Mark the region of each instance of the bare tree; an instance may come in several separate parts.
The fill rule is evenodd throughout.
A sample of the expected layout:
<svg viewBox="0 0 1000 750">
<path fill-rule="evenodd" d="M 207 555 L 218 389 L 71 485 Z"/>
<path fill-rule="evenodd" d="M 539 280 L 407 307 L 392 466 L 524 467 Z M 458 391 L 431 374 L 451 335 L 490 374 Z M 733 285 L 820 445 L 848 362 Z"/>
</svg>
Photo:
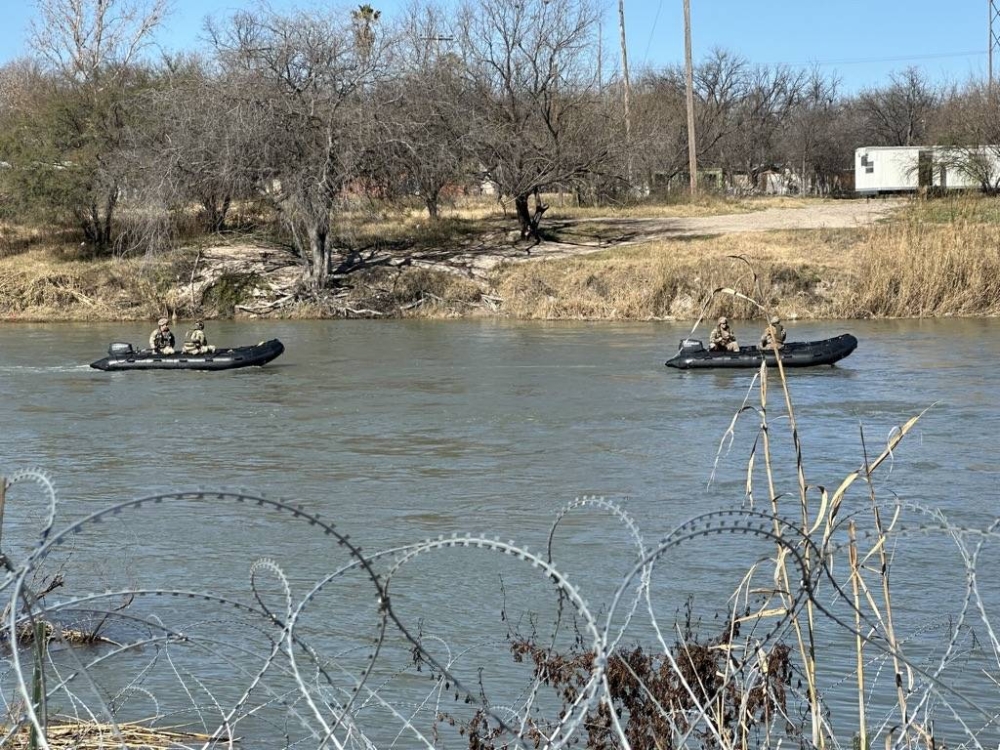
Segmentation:
<svg viewBox="0 0 1000 750">
<path fill-rule="evenodd" d="M 211 232 L 223 231 L 232 201 L 258 196 L 257 176 L 261 170 L 256 145 L 254 128 L 248 128 L 241 118 L 240 81 L 227 76 L 225 71 L 214 70 L 204 61 L 196 57 L 167 60 L 163 74 L 163 84 L 144 97 L 148 106 L 157 112 L 157 126 L 137 134 L 137 139 L 145 143 L 145 151 L 152 157 L 143 172 L 152 181 L 162 182 L 172 201 L 185 206 L 192 201 L 200 206 L 204 230 Z"/>
<path fill-rule="evenodd" d="M 39 81 L 45 77 L 40 65 L 34 60 L 26 57 L 11 61 L 0 67 L 0 113 L 5 114 L 24 108 L 37 95 L 35 89 Z"/>
<path fill-rule="evenodd" d="M 371 46 L 358 45 L 354 18 L 315 12 L 299 12 L 286 16 L 262 8 L 254 12 L 240 12 L 233 15 L 225 27 L 210 27 L 219 62 L 239 93 L 238 111 L 232 113 L 252 131 L 259 168 L 255 177 L 268 199 L 274 203 L 293 238 L 294 245 L 306 260 L 313 286 L 318 289 L 326 285 L 331 265 L 331 249 L 328 242 L 332 212 L 341 193 L 360 172 L 372 115 L 365 109 L 367 89 L 379 70 L 381 40 L 372 31 Z"/>
<path fill-rule="evenodd" d="M 118 203 L 123 176 L 120 162 L 115 156 L 121 147 L 126 122 L 135 114 L 129 100 L 145 85 L 146 75 L 137 64 L 140 52 L 150 41 L 152 33 L 163 17 L 168 0 L 35 0 L 40 16 L 31 23 L 30 44 L 60 80 L 59 89 L 64 102 L 49 130 L 50 140 L 46 149 L 63 170 L 72 187 L 64 192 L 64 200 L 74 202 L 73 210 L 87 239 L 101 250 L 111 246 L 114 213 Z"/>
<path fill-rule="evenodd" d="M 378 130 L 372 144 L 370 166 L 389 192 L 419 193 L 431 219 L 437 219 L 441 192 L 449 185 L 459 184 L 471 174 L 471 126 L 469 114 L 473 105 L 460 59 L 454 52 L 454 36 L 435 6 L 413 6 L 403 21 L 391 63 L 395 75 L 376 90 L 375 120 Z"/>
<path fill-rule="evenodd" d="M 657 72 L 648 71 L 641 77 L 636 96 L 636 154 L 647 173 L 651 186 L 656 181 L 667 185 L 689 168 L 685 90 L 685 71 L 680 65 Z M 707 168 L 723 166 L 726 155 L 720 149 L 720 145 L 736 125 L 733 114 L 743 95 L 746 63 L 740 58 L 720 49 L 715 49 L 705 61 L 696 66 L 693 72 L 695 125 L 697 132 L 697 159 Z"/>
<path fill-rule="evenodd" d="M 910 67 L 899 73 L 893 73 L 890 77 L 890 84 L 882 88 L 864 90 L 858 98 L 857 105 L 864 120 L 868 145 L 905 146 L 924 144 L 928 128 L 928 120 L 937 105 L 938 95 L 927 81 L 924 75 L 918 68 Z"/>
<path fill-rule="evenodd" d="M 677 76 L 677 69 L 672 68 L 659 72 L 648 70 L 639 71 L 632 84 L 632 141 L 634 181 L 640 189 L 651 191 L 668 187 L 676 175 L 684 171 L 687 160 L 685 101 L 683 70 Z"/>
<path fill-rule="evenodd" d="M 39 144 L 41 132 L 46 124 L 47 105 L 53 88 L 51 80 L 34 60 L 26 58 L 9 62 L 0 68 L 0 176 L 0 202 L 4 214 L 19 215 L 22 220 L 53 220 L 45 192 L 52 180 L 38 179 L 38 172 L 50 177 L 54 170 L 44 158 Z"/>
<path fill-rule="evenodd" d="M 40 17 L 30 22 L 30 43 L 33 48 L 66 77 L 81 83 L 95 82 L 110 70 L 126 69 L 134 63 L 142 49 L 150 43 L 152 33 L 162 20 L 170 0 L 34 0 Z"/>
<path fill-rule="evenodd" d="M 937 151 L 936 158 L 939 166 L 959 172 L 975 181 L 983 192 L 990 194 L 1000 193 L 1000 100 L 995 87 L 991 88 L 980 81 L 971 81 L 961 90 L 954 89 L 941 94 L 935 119 L 936 143 L 946 147 Z"/>
<path fill-rule="evenodd" d="M 728 167 L 743 169 L 751 186 L 756 186 L 761 171 L 782 164 L 784 160 L 777 145 L 783 130 L 788 124 L 804 83 L 804 73 L 785 67 L 757 66 L 746 70 L 738 103 L 732 108 L 729 132 L 725 137 Z"/>
<path fill-rule="evenodd" d="M 828 195 L 835 187 L 839 174 L 852 165 L 852 149 L 845 148 L 842 137 L 843 125 L 841 114 L 842 104 L 838 91 L 839 81 L 835 75 L 825 76 L 815 68 L 801 87 L 800 94 L 790 114 L 789 127 L 785 130 L 786 136 L 778 146 L 787 158 L 783 159 L 799 172 L 802 191 Z"/>
<path fill-rule="evenodd" d="M 611 149 L 596 140 L 589 105 L 597 98 L 597 74 L 594 60 L 598 15 L 588 0 L 485 0 L 481 4 L 464 6 L 457 27 L 457 39 L 477 105 L 474 110 L 477 157 L 486 176 L 498 186 L 502 195 L 513 198 L 522 236 L 539 239 L 538 224 L 547 207 L 539 197 L 545 187 L 570 184 L 601 168 L 609 159 Z M 530 196 L 535 196 L 535 213 L 529 211 Z"/>
</svg>

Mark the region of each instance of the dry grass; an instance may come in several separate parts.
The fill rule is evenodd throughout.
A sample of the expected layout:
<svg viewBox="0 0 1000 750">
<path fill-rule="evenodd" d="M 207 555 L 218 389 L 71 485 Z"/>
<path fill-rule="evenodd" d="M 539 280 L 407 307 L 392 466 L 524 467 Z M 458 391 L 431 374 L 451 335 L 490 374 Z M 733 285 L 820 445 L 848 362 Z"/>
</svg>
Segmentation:
<svg viewBox="0 0 1000 750">
<path fill-rule="evenodd" d="M 165 295 L 178 274 L 174 272 L 176 264 L 141 260 L 84 259 L 76 256 L 74 252 L 49 244 L 41 244 L 28 251 L 0 259 L 0 318 L 9 320 L 38 321 L 134 320 L 154 318 L 163 313 Z"/>
<path fill-rule="evenodd" d="M 57 750 L 101 750 L 126 747 L 153 750 L 168 750 L 200 744 L 212 739 L 210 735 L 180 731 L 170 728 L 152 728 L 140 722 L 123 723 L 116 726 L 90 721 L 66 719 L 46 725 L 45 738 L 49 746 Z M 32 740 L 29 726 L 25 726 L 10 738 L 7 747 L 13 750 L 28 750 L 37 746 Z M 0 734 L 5 734 L 10 730 L 0 724 Z M 219 741 L 226 742 L 225 737 Z"/>
<path fill-rule="evenodd" d="M 936 202 L 913 202 L 902 216 L 864 228 L 807 230 L 740 234 L 647 243 L 564 260 L 507 266 L 499 270 L 494 281 L 507 313 L 518 318 L 643 319 L 696 318 L 714 289 L 727 285 L 757 299 L 786 318 L 844 318 L 1000 316 L 1000 208 L 994 199 L 965 197 Z M 712 300 L 703 313 L 712 316 L 723 314 L 739 319 L 760 317 L 755 307 L 727 297 Z"/>
<path fill-rule="evenodd" d="M 873 227 L 853 255 L 856 282 L 835 310 L 842 317 L 878 317 L 991 316 L 1000 314 L 1000 224 L 968 223 L 964 220 L 949 225 L 933 224 L 912 218 L 907 221 Z"/>
<path fill-rule="evenodd" d="M 451 272 L 416 268 L 357 274 L 346 307 L 383 316 L 453 317 L 459 315 L 498 314 L 514 318 L 632 320 L 728 315 L 738 320 L 761 317 L 753 306 L 727 295 L 708 301 L 714 289 L 725 285 L 755 299 L 788 319 L 1000 315 L 1000 205 L 995 199 L 964 197 L 912 202 L 899 216 L 865 228 L 755 232 L 657 240 L 618 246 L 623 229 L 614 219 L 695 216 L 804 205 L 811 202 L 795 198 L 725 200 L 707 197 L 694 203 L 602 209 L 576 209 L 568 195 L 544 196 L 552 207 L 546 217 L 554 239 L 581 245 L 610 244 L 606 251 L 554 260 L 506 263 L 494 269 L 487 280 L 474 281 Z M 0 319 L 37 320 L 106 320 L 151 319 L 170 311 L 177 287 L 189 279 L 193 249 L 154 258 L 90 259 L 78 257 L 76 244 L 47 239 L 32 229 L 3 226 L 0 245 Z M 465 255 L 511 254 L 512 215 L 493 199 L 461 199 L 443 207 L 441 220 L 429 222 L 421 205 L 394 210 L 371 203 L 354 204 L 338 215 L 334 244 L 376 259 L 413 257 L 442 269 Z M 308 299 L 280 312 L 283 317 L 305 318 L 339 314 L 327 299 Z M 574 221 L 604 215 L 607 220 Z"/>
<path fill-rule="evenodd" d="M 964 193 L 953 193 L 928 200 L 915 200 L 908 203 L 903 214 L 903 218 L 939 224 L 957 224 L 961 223 L 982 224 L 1000 224 L 1000 201 L 993 197 Z"/>
<path fill-rule="evenodd" d="M 478 217 L 444 214 L 435 221 L 429 221 L 425 212 L 407 210 L 394 213 L 357 213 L 340 217 L 336 227 L 335 245 L 354 249 L 379 248 L 390 249 L 397 245 L 415 249 L 446 249 L 482 239 L 484 234 L 504 232 L 505 228 L 503 216 L 485 213 Z"/>
<path fill-rule="evenodd" d="M 41 229 L 14 225 L 0 221 L 0 258 L 4 258 L 24 252 L 44 239 Z"/>
<path fill-rule="evenodd" d="M 508 265 L 498 270 L 495 283 L 506 313 L 519 318 L 627 319 L 697 318 L 714 289 L 727 285 L 760 300 L 786 318 L 833 316 L 836 297 L 848 283 L 852 266 L 846 248 L 858 240 L 859 230 L 823 230 L 808 232 L 755 233 L 702 239 L 655 242 L 563 260 Z M 755 307 L 727 295 L 714 298 L 704 311 L 709 317 L 724 314 L 737 319 L 759 317 Z"/>
</svg>

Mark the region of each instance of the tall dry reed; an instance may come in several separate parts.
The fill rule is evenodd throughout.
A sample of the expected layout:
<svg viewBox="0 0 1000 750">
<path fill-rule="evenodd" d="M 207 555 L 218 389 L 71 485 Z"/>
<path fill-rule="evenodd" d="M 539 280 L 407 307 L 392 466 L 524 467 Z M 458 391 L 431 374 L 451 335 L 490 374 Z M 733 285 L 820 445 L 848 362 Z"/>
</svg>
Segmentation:
<svg viewBox="0 0 1000 750">
<path fill-rule="evenodd" d="M 854 282 L 834 309 L 838 317 L 919 317 L 1000 315 L 1000 224 L 973 222 L 963 218 L 951 223 L 932 223 L 912 214 L 905 219 L 875 226 L 869 229 L 855 254 Z"/>
</svg>

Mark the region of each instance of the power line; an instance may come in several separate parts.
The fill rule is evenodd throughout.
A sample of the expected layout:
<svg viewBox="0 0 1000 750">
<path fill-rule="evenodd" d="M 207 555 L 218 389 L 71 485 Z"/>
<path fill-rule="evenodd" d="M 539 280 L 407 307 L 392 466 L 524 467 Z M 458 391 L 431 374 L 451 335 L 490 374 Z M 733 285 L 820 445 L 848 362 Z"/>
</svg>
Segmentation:
<svg viewBox="0 0 1000 750">
<path fill-rule="evenodd" d="M 836 65 L 846 65 L 888 62 L 902 62 L 920 60 L 941 59 L 967 57 L 980 57 L 986 54 L 983 50 L 972 50 L 974 51 L 905 55 L 863 58 L 849 58 L 820 61 L 812 60 L 805 62 L 773 62 L 767 64 L 776 65 L 802 66 L 811 65 L 823 66 Z"/>
<path fill-rule="evenodd" d="M 659 0 L 654 18 L 650 30 L 649 36 L 642 60 L 644 65 L 646 64 L 649 58 L 649 51 L 653 40 L 661 9 L 662 9 L 662 0 Z"/>
<path fill-rule="evenodd" d="M 979 50 L 957 51 L 934 53 L 910 54 L 875 57 L 866 57 L 820 60 L 811 60 L 800 62 L 779 61 L 760 63 L 773 66 L 784 65 L 792 67 L 854 65 L 894 62 L 911 62 L 944 59 L 971 58 L 981 58 L 987 55 L 987 51 Z M 658 1 L 642 60 L 644 65 L 649 65 L 649 53 L 655 36 L 659 18 L 662 10 L 663 0 Z M 1000 0 L 988 0 L 991 8 L 991 23 L 996 20 L 1000 25 Z M 991 24 L 991 42 L 995 48 L 1000 49 L 1000 29 L 994 32 Z M 661 60 L 660 65 L 669 65 Z M 752 63 L 757 61 L 748 60 Z"/>
</svg>

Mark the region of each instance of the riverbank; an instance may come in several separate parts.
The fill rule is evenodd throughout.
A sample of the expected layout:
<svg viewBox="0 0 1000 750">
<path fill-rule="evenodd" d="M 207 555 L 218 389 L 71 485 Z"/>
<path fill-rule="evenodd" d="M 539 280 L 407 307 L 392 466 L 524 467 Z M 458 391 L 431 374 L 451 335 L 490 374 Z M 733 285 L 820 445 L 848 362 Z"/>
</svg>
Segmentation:
<svg viewBox="0 0 1000 750">
<path fill-rule="evenodd" d="M 255 317 L 305 318 L 497 316 L 524 319 L 641 320 L 684 319 L 725 314 L 736 319 L 760 317 L 759 305 L 790 319 L 967 316 L 1000 315 L 1000 230 L 994 199 L 948 198 L 930 202 L 767 200 L 655 207 L 595 215 L 594 211 L 554 206 L 546 216 L 544 243 L 530 246 L 509 235 L 510 219 L 494 213 L 454 215 L 430 228 L 419 214 L 369 217 L 353 224 L 352 269 L 336 278 L 336 286 L 317 295 L 303 281 L 302 266 L 286 248 L 248 236 L 230 235 L 154 257 L 86 260 L 75 243 L 60 243 L 25 235 L 20 242 L 5 241 L 0 262 L 0 320 L 144 320 L 166 315 L 182 318 Z"/>
</svg>

